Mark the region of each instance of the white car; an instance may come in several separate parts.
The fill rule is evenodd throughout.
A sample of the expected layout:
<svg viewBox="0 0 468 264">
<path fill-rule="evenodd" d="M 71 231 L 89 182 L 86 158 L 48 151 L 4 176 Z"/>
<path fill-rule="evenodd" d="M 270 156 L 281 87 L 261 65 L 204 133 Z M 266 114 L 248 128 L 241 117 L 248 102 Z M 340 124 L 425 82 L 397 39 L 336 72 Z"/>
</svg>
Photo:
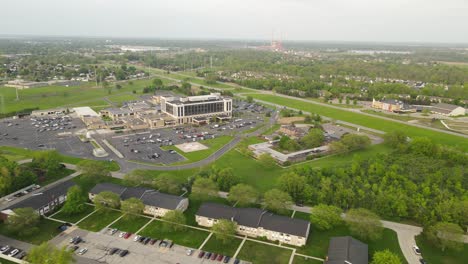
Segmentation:
<svg viewBox="0 0 468 264">
<path fill-rule="evenodd" d="M 4 254 L 2 253 L 4 253 L 10 249 L 10 247 L 11 246 L 7 245 L 1 248 L 0 249 L 0 253 Z"/>
<path fill-rule="evenodd" d="M 11 251 L 8 255 L 8 256 L 12 257 L 21 251 L 19 249 L 15 249 Z"/>
<path fill-rule="evenodd" d="M 87 248 L 81 248 L 83 249 L 79 250 L 78 254 L 81 255 L 85 254 L 88 250 Z"/>
<path fill-rule="evenodd" d="M 139 240 L 141 236 L 138 235 L 134 237 L 134 241 L 136 242 L 139 241 Z"/>
<path fill-rule="evenodd" d="M 416 255 L 421 255 L 421 250 L 420 252 L 419 246 L 418 248 L 415 244 L 412 248 Z"/>
<path fill-rule="evenodd" d="M 193 254 L 194 250 L 192 249 L 188 249 L 187 248 L 186 253 L 187 256 L 191 256 Z"/>
<path fill-rule="evenodd" d="M 120 238 L 123 238 L 125 236 L 126 232 L 121 232 L 119 235 Z"/>
</svg>

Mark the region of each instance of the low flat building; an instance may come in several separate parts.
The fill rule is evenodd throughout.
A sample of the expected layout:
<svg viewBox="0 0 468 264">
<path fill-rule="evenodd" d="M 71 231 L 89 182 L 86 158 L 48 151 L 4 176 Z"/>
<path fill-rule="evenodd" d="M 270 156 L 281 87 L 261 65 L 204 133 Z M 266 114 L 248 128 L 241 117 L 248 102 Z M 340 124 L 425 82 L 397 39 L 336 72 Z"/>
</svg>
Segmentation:
<svg viewBox="0 0 468 264">
<path fill-rule="evenodd" d="M 292 218 L 278 215 L 272 213 L 258 208 L 236 208 L 220 204 L 212 203 L 203 203 L 196 214 L 196 221 L 200 226 L 211 227 L 221 219 L 231 220 L 237 223 L 238 227 L 237 231 L 239 234 L 254 237 L 265 237 L 269 240 L 276 241 L 296 246 L 303 246 L 306 244 L 310 229 L 310 222 L 305 220 Z"/>
<path fill-rule="evenodd" d="M 279 132 L 289 136 L 291 138 L 295 139 L 304 137 L 308 132 L 310 128 L 310 126 L 303 127 L 299 127 L 293 124 L 294 125 L 282 125 L 279 130 Z"/>
<path fill-rule="evenodd" d="M 416 112 L 416 108 L 413 107 L 408 104 L 407 104 L 402 101 L 394 99 L 387 99 L 379 101 L 374 99 L 373 98 L 372 104 L 372 108 L 378 109 L 390 112 Z"/>
<path fill-rule="evenodd" d="M 162 193 L 153 189 L 142 187 L 126 187 L 111 183 L 100 183 L 90 190 L 89 195 L 89 199 L 93 202 L 95 195 L 105 191 L 113 192 L 118 195 L 122 201 L 131 198 L 136 198 L 141 200 L 145 206 L 144 209 L 144 213 L 150 215 L 157 217 L 163 217 L 167 212 L 175 210 L 183 212 L 188 208 L 189 199 L 174 195 Z"/>
<path fill-rule="evenodd" d="M 40 215 L 45 215 L 51 212 L 66 201 L 68 189 L 76 184 L 70 180 L 56 185 L 46 190 L 41 191 L 33 193 L 31 196 L 23 200 L 12 205 L 1 211 L 0 216 L 1 219 L 5 220 L 9 215 L 14 214 L 13 210 L 19 208 L 32 208 Z"/>
<path fill-rule="evenodd" d="M 330 240 L 328 252 L 327 256 L 323 264 L 368 264 L 368 245 L 364 243 L 349 236 L 344 236 L 342 237 L 332 237 Z"/>
<path fill-rule="evenodd" d="M 120 108 L 107 108 L 109 109 L 104 109 L 100 111 L 100 115 L 103 117 L 107 117 L 115 121 L 116 120 L 127 117 L 134 116 L 134 112 L 128 109 Z"/>
<path fill-rule="evenodd" d="M 433 113 L 442 115 L 447 116 L 458 116 L 465 115 L 466 113 L 466 109 L 463 107 L 455 105 L 443 103 L 439 103 L 433 106 L 432 105 L 431 112 Z"/>
<path fill-rule="evenodd" d="M 270 142 L 265 142 L 249 145 L 248 147 L 253 153 L 256 158 L 257 158 L 264 154 L 268 154 L 273 158 L 280 164 L 284 164 L 287 162 L 298 162 L 306 160 L 308 156 L 316 154 L 325 152 L 329 150 L 329 146 L 322 146 L 315 148 L 302 150 L 294 152 L 288 153 L 282 153 L 274 149 L 274 144 L 278 141 L 272 141 Z"/>
<path fill-rule="evenodd" d="M 69 113 L 69 109 L 63 108 L 56 108 L 54 109 L 36 110 L 32 111 L 31 114 L 32 117 L 43 117 L 54 116 L 58 116 L 66 114 L 68 111 Z"/>
</svg>

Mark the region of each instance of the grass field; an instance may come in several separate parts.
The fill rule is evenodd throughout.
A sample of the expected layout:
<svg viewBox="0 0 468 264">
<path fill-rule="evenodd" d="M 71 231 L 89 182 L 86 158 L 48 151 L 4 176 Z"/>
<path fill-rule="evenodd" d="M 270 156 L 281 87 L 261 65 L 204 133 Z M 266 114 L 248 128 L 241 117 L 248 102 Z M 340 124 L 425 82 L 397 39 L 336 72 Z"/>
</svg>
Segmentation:
<svg viewBox="0 0 468 264">
<path fill-rule="evenodd" d="M 142 216 L 138 216 L 130 217 L 124 216 L 116 222 L 110 226 L 113 228 L 115 228 L 121 231 L 123 231 L 133 233 L 137 232 L 138 230 L 151 220 L 152 219 Z"/>
<path fill-rule="evenodd" d="M 426 137 L 430 138 L 437 143 L 449 145 L 460 148 L 461 150 L 468 151 L 468 140 L 464 140 L 460 137 L 426 129 L 381 119 L 376 117 L 367 116 L 347 111 L 306 102 L 294 99 L 279 97 L 280 96 L 261 94 L 250 94 L 253 98 L 273 103 L 295 108 L 305 111 L 322 115 L 332 118 L 349 122 L 367 127 L 389 132 L 389 131 L 402 130 L 410 137 Z"/>
<path fill-rule="evenodd" d="M 226 243 L 224 243 L 220 240 L 216 238 L 214 234 L 213 234 L 206 244 L 203 246 L 202 250 L 209 252 L 220 254 L 232 257 L 235 253 L 241 242 L 241 239 L 235 238 Z"/>
<path fill-rule="evenodd" d="M 205 140 L 199 142 L 208 147 L 208 149 L 185 153 L 175 146 L 166 146 L 162 147 L 165 151 L 170 149 L 174 150 L 187 159 L 187 160 L 181 162 L 177 162 L 172 165 L 190 163 L 202 160 L 208 157 L 215 152 L 231 141 L 234 138 L 230 136 L 222 136 L 212 139 Z"/>
<path fill-rule="evenodd" d="M 293 264 L 323 264 L 323 261 L 315 260 L 317 259 L 306 258 L 301 256 L 295 255 L 293 260 Z"/>
<path fill-rule="evenodd" d="M 81 213 L 78 214 L 68 215 L 61 212 L 59 212 L 52 217 L 52 218 L 68 222 L 69 223 L 75 223 L 77 222 L 89 214 L 94 211 L 95 207 L 87 204 L 85 204 L 85 206 L 86 210 L 85 210 Z"/>
<path fill-rule="evenodd" d="M 192 248 L 197 248 L 201 245 L 208 235 L 209 233 L 205 231 L 197 230 L 190 228 L 186 228 L 185 230 L 179 231 L 168 230 L 163 226 L 163 222 L 159 221 L 153 221 L 138 234 L 149 237 L 157 239 L 167 239 L 171 240 L 176 244 Z"/>
<path fill-rule="evenodd" d="M 107 209 L 104 210 L 99 210 L 81 222 L 80 222 L 78 226 L 83 229 L 89 230 L 90 231 L 97 232 L 101 230 L 122 215 L 122 212 Z"/>
<path fill-rule="evenodd" d="M 16 262 L 14 262 L 4 259 L 0 257 L 0 264 L 16 264 Z"/>
<path fill-rule="evenodd" d="M 6 224 L 2 223 L 0 225 L 0 234 L 7 236 L 14 239 L 37 245 L 43 242 L 47 241 L 51 239 L 60 233 L 58 227 L 62 224 L 55 221 L 50 220 L 42 218 L 41 219 L 37 227 L 38 228 L 38 232 L 34 234 L 25 236 L 26 235 L 18 235 L 10 233 L 6 228 Z"/>
<path fill-rule="evenodd" d="M 250 241 L 246 241 L 241 249 L 237 258 L 243 260 L 249 261 L 256 264 L 281 264 L 288 263 L 292 253 L 292 250 L 276 247 L 260 243 Z"/>
<path fill-rule="evenodd" d="M 468 244 L 464 244 L 464 247 L 462 251 L 458 252 L 451 250 L 447 250 L 444 252 L 437 248 L 427 241 L 423 235 L 418 235 L 416 239 L 417 244 L 421 251 L 424 258 L 428 263 L 447 264 L 461 264 L 466 263 L 468 256 Z"/>
</svg>

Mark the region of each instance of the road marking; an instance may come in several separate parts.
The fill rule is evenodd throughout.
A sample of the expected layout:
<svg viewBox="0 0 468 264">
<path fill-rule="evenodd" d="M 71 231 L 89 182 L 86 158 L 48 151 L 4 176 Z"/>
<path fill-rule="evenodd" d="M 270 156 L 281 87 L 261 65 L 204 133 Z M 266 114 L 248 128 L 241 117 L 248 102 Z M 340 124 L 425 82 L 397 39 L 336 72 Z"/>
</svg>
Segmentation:
<svg viewBox="0 0 468 264">
<path fill-rule="evenodd" d="M 247 239 L 247 237 L 246 235 L 237 249 L 235 253 L 232 258 L 232 259 L 236 259 L 236 258 L 244 244 Z"/>
<path fill-rule="evenodd" d="M 145 228 L 152 222 L 154 222 L 152 221 L 156 218 L 152 218 L 144 225 L 136 232 L 134 233 L 137 235 L 139 233 Z"/>
<path fill-rule="evenodd" d="M 210 233 L 204 241 L 200 246 L 198 249 L 201 250 L 211 237 L 213 234 L 211 231 Z"/>
</svg>

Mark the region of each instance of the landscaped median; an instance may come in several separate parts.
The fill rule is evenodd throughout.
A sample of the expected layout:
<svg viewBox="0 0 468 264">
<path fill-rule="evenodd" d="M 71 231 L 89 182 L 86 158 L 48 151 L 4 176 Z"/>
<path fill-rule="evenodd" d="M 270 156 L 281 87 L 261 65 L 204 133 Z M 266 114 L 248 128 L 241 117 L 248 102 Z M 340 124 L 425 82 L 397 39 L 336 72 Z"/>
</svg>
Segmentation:
<svg viewBox="0 0 468 264">
<path fill-rule="evenodd" d="M 307 102 L 295 99 L 282 97 L 268 94 L 250 94 L 254 99 L 258 99 L 264 101 L 289 107 L 312 113 L 314 113 L 335 119 L 350 122 L 359 125 L 388 132 L 398 130 L 404 130 L 407 135 L 411 137 L 427 137 L 431 139 L 436 143 L 454 146 L 468 152 L 468 141 L 462 137 L 422 128 L 417 127 L 379 118 L 339 109 L 334 108 L 312 102 Z"/>
</svg>

